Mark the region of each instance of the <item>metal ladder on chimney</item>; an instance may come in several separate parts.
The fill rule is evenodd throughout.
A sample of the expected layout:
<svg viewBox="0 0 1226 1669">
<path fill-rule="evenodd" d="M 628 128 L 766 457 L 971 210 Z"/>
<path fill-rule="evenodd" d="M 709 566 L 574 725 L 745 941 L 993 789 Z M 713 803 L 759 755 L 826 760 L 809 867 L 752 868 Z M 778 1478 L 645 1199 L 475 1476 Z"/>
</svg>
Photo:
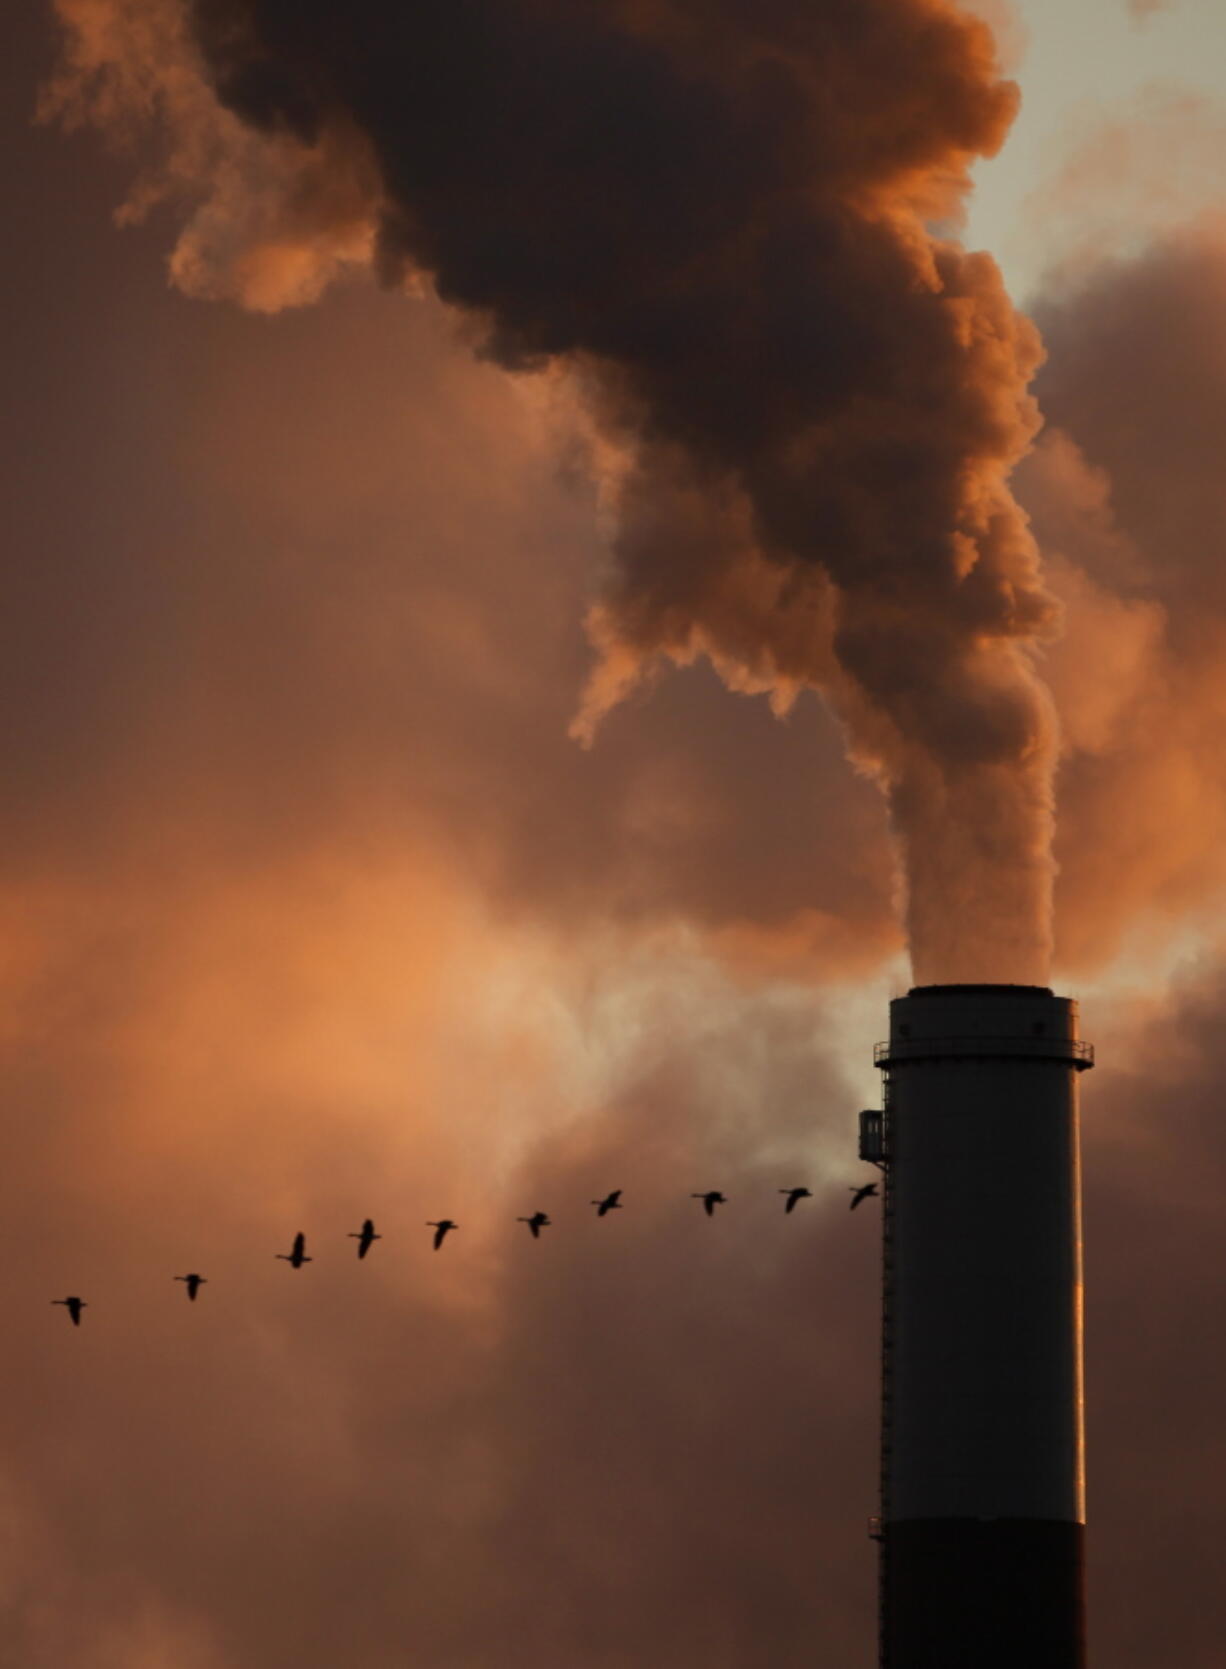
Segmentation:
<svg viewBox="0 0 1226 1669">
<path fill-rule="evenodd" d="M 889 1580 L 889 1484 L 893 1429 L 893 1307 L 894 1285 L 893 1209 L 890 1127 L 890 1078 L 888 1070 L 883 1075 L 882 1110 L 878 1122 L 869 1115 L 861 1114 L 861 1157 L 878 1165 L 882 1173 L 882 1294 L 879 1510 L 870 1524 L 870 1534 L 878 1545 L 878 1617 L 879 1669 L 889 1669 L 889 1649 L 886 1624 L 886 1615 Z"/>
</svg>

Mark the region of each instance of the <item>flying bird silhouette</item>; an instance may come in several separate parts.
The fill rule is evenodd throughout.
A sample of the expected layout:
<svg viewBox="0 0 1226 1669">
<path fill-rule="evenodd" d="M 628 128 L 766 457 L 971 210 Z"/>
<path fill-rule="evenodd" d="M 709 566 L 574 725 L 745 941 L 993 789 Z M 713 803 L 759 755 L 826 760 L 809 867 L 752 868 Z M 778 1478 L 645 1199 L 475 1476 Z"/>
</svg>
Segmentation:
<svg viewBox="0 0 1226 1669">
<path fill-rule="evenodd" d="M 811 1191 L 806 1187 L 795 1187 L 784 1190 L 778 1192 L 786 1196 L 785 1214 L 791 1214 L 799 1200 L 812 1197 Z"/>
<path fill-rule="evenodd" d="M 705 1211 L 708 1216 L 713 1216 L 716 1204 L 727 1203 L 724 1195 L 719 1190 L 712 1190 L 704 1193 L 693 1193 L 691 1197 L 701 1200 Z"/>
<path fill-rule="evenodd" d="M 375 1232 L 373 1220 L 368 1218 L 364 1222 L 360 1232 L 351 1231 L 348 1237 L 358 1239 L 360 1243 L 356 1253 L 359 1259 L 364 1259 L 374 1241 L 383 1237 Z"/>
<path fill-rule="evenodd" d="M 876 1182 L 857 1187 L 852 1185 L 850 1189 L 854 1196 L 849 1206 L 849 1210 L 855 1210 L 867 1197 L 876 1197 L 878 1193 Z"/>
<path fill-rule="evenodd" d="M 450 1219 L 443 1219 L 436 1222 L 428 1222 L 426 1226 L 434 1227 L 436 1232 L 433 1238 L 433 1247 L 436 1251 L 440 1249 L 448 1233 L 460 1225 Z"/>
<path fill-rule="evenodd" d="M 196 1272 L 180 1276 L 175 1276 L 174 1280 L 185 1282 L 189 1300 L 195 1302 L 200 1285 L 207 1284 L 206 1278 Z"/>
<path fill-rule="evenodd" d="M 540 1229 L 545 1226 L 551 1226 L 549 1218 L 546 1213 L 538 1210 L 530 1217 L 520 1217 L 516 1220 L 527 1224 L 533 1239 L 539 1239 Z"/>
<path fill-rule="evenodd" d="M 623 1190 L 619 1188 L 611 1192 L 601 1200 L 592 1200 L 590 1203 L 597 1207 L 597 1217 L 602 1217 L 612 1210 L 624 1208 L 620 1204 Z"/>
<path fill-rule="evenodd" d="M 51 1301 L 55 1305 L 63 1305 L 68 1309 L 71 1320 L 74 1326 L 79 1326 L 82 1308 L 88 1307 L 85 1301 L 77 1296 L 69 1296 L 63 1299 Z"/>
<path fill-rule="evenodd" d="M 275 1254 L 276 1258 L 290 1262 L 292 1267 L 296 1269 L 300 1268 L 306 1261 L 314 1261 L 305 1254 L 305 1234 L 299 1230 L 294 1240 L 291 1254 Z"/>
</svg>

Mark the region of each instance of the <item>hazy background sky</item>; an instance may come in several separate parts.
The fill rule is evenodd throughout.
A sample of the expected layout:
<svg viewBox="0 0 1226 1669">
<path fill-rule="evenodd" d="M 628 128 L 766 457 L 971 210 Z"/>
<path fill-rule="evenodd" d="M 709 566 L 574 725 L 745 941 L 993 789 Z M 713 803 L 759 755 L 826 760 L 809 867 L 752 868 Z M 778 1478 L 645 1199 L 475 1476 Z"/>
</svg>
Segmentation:
<svg viewBox="0 0 1226 1669">
<path fill-rule="evenodd" d="M 978 9 L 996 25 L 1009 68 L 1023 89 L 1021 110 L 1001 155 L 980 165 L 965 235 L 997 256 L 1017 300 L 1027 303 L 1048 268 L 1083 252 L 1101 254 L 1107 241 L 1122 253 L 1135 253 L 1155 227 L 1173 225 L 1204 209 L 1220 206 L 1220 169 L 1226 108 L 1226 19 L 1213 0 L 1078 0 L 1015 0 L 1008 6 L 988 0 Z"/>
<path fill-rule="evenodd" d="M 704 666 L 673 674 L 611 715 L 590 752 L 566 735 L 590 660 L 581 620 L 605 557 L 605 515 L 565 391 L 476 361 L 440 307 L 351 281 L 312 307 L 267 317 L 189 299 L 166 283 L 175 211 L 115 229 L 135 161 L 30 119 L 56 44 L 46 7 L 20 0 L 4 74 L 5 588 L 0 698 L 0 1025 L 5 1091 L 0 1280 L 11 1368 L 0 1396 L 0 1645 L 24 1669 L 452 1669 L 846 1665 L 873 1662 L 877 1221 L 846 1212 L 857 1107 L 877 1099 L 870 1049 L 905 978 L 883 809 L 813 696 L 780 722 L 763 699 L 731 695 Z M 1065 730 L 1058 843 L 1058 988 L 1079 993 L 1101 1066 L 1085 1081 L 1092 1623 L 1095 1657 L 1117 1669 L 1217 1665 L 1226 1616 L 1216 1570 L 1226 1519 L 1220 1496 L 1225 1137 L 1221 1124 L 1226 680 L 1226 237 L 1215 219 L 1226 93 L 1221 14 L 1194 0 L 1140 17 L 1101 4 L 1023 6 L 1008 33 L 1026 98 L 1014 142 L 982 172 L 969 235 L 996 250 L 1049 345 L 1038 388 L 1049 426 L 1018 477 L 1068 623 L 1046 664 Z M 346 1236 L 369 1213 L 386 1235 L 359 1269 Z M 302 1227 L 318 1260 L 298 1275 L 272 1259 Z M 803 1179 L 817 1196 L 784 1221 L 774 1189 Z M 463 1227 L 436 1259 L 423 1222 L 446 1213 Z M 597 1225 L 586 1201 L 619 1185 L 628 1209 Z M 79 1333 L 48 1302 L 72 1290 L 90 1301 Z M 541 1206 L 557 1225 L 535 1246 L 513 1218 Z M 709 1225 L 688 1193 L 711 1186 L 732 1201 Z M 193 1267 L 210 1278 L 193 1309 L 170 1278 Z"/>
</svg>

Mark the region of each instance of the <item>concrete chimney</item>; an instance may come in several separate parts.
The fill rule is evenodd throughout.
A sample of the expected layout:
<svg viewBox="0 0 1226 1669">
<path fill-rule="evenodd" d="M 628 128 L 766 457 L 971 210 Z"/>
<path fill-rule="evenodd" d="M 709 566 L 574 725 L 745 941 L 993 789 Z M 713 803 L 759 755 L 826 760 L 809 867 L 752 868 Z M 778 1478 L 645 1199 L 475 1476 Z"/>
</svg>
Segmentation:
<svg viewBox="0 0 1226 1669">
<path fill-rule="evenodd" d="M 862 1116 L 862 1156 L 880 1163 L 885 1177 L 881 1512 L 875 1524 L 881 1555 L 880 1663 L 891 1669 L 1084 1669 L 1083 1543 L 1085 1522 L 1078 1077 L 1092 1062 L 1092 1049 L 1077 1039 L 1077 1004 L 1042 987 L 995 985 L 920 986 L 891 1004 L 890 1040 L 876 1049 L 885 1087 L 882 1113 Z"/>
</svg>

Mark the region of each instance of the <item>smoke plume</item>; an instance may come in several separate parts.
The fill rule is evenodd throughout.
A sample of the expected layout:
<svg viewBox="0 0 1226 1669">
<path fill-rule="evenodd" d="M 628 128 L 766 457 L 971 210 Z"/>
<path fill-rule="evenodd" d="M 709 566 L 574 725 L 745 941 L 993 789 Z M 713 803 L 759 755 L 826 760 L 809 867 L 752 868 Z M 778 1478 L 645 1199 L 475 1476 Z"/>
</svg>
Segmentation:
<svg viewBox="0 0 1226 1669">
<path fill-rule="evenodd" d="M 116 96 L 116 57 L 171 131 L 177 179 L 209 181 L 175 258 L 176 276 L 197 293 L 236 294 L 261 307 L 305 298 L 366 247 L 385 280 L 427 282 L 466 317 L 482 351 L 517 371 L 564 365 L 596 421 L 617 507 L 613 570 L 589 623 L 600 656 L 574 727 L 581 738 L 658 663 L 708 656 L 733 688 L 768 691 L 785 708 L 803 687 L 821 690 L 843 722 L 853 760 L 884 788 L 902 855 L 914 966 L 918 978 L 1042 978 L 1048 957 L 1053 719 L 1031 660 L 1055 613 L 1007 479 L 1036 426 L 1025 386 L 1039 358 L 1037 334 L 1012 309 L 994 264 L 931 229 L 955 223 L 971 160 L 998 148 L 1015 108 L 1016 89 L 999 78 L 990 31 L 943 0 L 661 3 L 457 0 L 408 8 L 389 0 L 196 0 L 189 6 L 105 0 L 101 12 L 128 25 L 121 47 L 98 46 L 98 0 L 57 0 L 75 46 L 58 92 L 61 107 L 97 111 Z M 195 73 L 169 76 L 132 19 L 162 18 L 162 48 Z M 182 134 L 205 127 L 215 167 Z M 216 101 L 204 117 L 200 64 Z"/>
</svg>

